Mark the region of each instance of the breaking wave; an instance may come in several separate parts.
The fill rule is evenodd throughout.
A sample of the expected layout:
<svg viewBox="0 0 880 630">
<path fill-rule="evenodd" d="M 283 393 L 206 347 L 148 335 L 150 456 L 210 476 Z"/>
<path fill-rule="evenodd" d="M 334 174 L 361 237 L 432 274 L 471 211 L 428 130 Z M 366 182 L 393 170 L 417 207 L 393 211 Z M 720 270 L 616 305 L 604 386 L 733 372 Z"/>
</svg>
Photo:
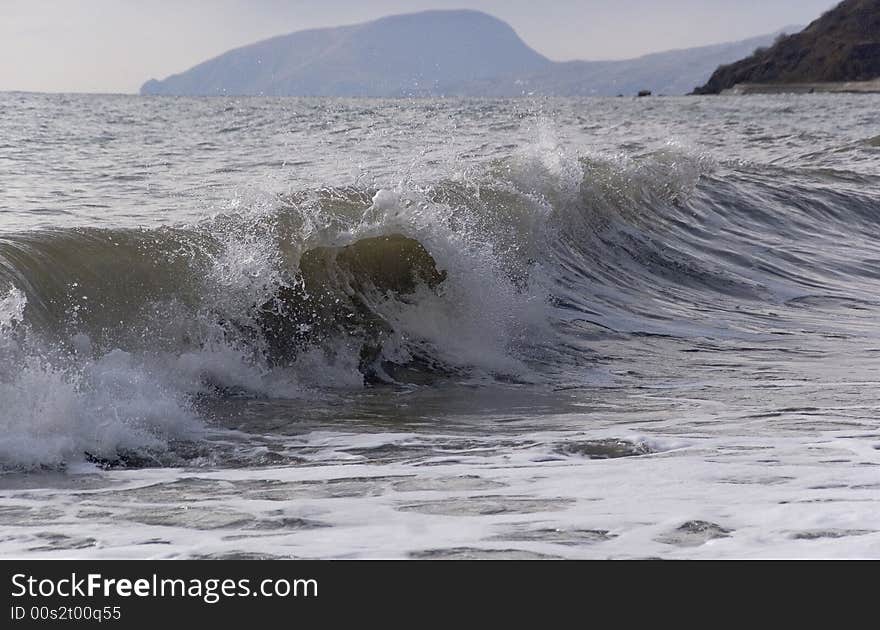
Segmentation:
<svg viewBox="0 0 880 630">
<path fill-rule="evenodd" d="M 880 280 L 880 258 L 855 263 L 846 251 L 809 246 L 821 239 L 865 239 L 876 230 L 877 198 L 857 182 L 825 186 L 820 175 L 718 164 L 674 146 L 644 156 L 576 156 L 545 142 L 435 183 L 384 188 L 328 188 L 267 196 L 197 224 L 149 229 L 72 228 L 4 234 L 0 241 L 0 428 L 7 437 L 0 447 L 0 464 L 6 467 L 60 466 L 81 460 L 111 461 L 125 454 L 158 452 L 177 441 L 196 439 L 206 428 L 200 409 L 206 399 L 230 396 L 306 398 L 353 388 L 430 386 L 441 382 L 566 384 L 590 377 L 590 340 L 601 334 L 645 334 L 690 337 L 744 334 L 756 326 L 747 313 L 813 295 L 859 294 L 867 279 Z"/>
</svg>

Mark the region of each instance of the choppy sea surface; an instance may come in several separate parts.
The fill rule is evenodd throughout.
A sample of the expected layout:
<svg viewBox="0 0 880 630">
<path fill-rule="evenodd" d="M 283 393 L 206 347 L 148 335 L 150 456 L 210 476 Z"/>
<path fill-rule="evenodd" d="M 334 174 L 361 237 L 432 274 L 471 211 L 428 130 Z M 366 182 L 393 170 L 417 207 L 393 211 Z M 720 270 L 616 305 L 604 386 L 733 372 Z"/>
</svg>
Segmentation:
<svg viewBox="0 0 880 630">
<path fill-rule="evenodd" d="M 839 95 L 565 100 L 440 100 L 196 99 L 12 94 L 0 94 L 0 556 L 58 558 L 625 558 L 880 557 L 880 97 Z"/>
</svg>

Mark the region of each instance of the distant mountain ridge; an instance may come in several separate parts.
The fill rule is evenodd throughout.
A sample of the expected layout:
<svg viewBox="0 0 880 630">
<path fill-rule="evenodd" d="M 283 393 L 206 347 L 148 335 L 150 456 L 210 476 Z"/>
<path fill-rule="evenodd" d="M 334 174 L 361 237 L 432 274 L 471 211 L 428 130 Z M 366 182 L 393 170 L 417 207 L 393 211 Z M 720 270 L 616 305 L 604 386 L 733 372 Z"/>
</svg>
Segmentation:
<svg viewBox="0 0 880 630">
<path fill-rule="evenodd" d="M 694 90 L 698 94 L 716 94 L 739 85 L 758 84 L 812 84 L 832 82 L 850 82 L 867 81 L 880 78 L 880 0 L 845 0 L 812 23 L 801 32 L 778 39 L 771 47 L 757 51 L 749 57 L 718 68 L 706 84 Z"/>
<path fill-rule="evenodd" d="M 449 96 L 504 97 L 528 94 L 559 96 L 631 94 L 644 89 L 666 94 L 684 94 L 703 82 L 718 65 L 737 59 L 774 40 L 772 34 L 739 42 L 654 54 L 631 60 L 555 62 L 532 50 L 505 22 L 477 10 L 435 11 L 392 16 L 361 24 L 296 32 L 232 50 L 162 81 L 150 80 L 141 87 L 141 95 L 195 95 L 340 96 L 365 97 Z"/>
<path fill-rule="evenodd" d="M 629 60 L 555 62 L 550 69 L 536 74 L 521 76 L 515 79 L 501 78 L 476 84 L 472 82 L 463 87 L 461 95 L 507 97 L 528 94 L 555 96 L 598 96 L 633 95 L 642 90 L 648 90 L 655 94 L 680 95 L 688 93 L 707 78 L 718 65 L 750 53 L 756 49 L 770 44 L 780 33 L 774 33 L 735 42 L 654 53 Z M 793 26 L 779 32 L 790 32 L 801 27 Z"/>
</svg>

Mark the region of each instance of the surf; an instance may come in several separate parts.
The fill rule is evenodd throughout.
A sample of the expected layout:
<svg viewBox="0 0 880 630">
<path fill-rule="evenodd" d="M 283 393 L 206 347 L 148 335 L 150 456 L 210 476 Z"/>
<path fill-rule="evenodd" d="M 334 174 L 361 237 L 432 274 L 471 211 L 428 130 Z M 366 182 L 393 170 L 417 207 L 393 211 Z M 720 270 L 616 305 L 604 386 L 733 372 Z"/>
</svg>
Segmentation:
<svg viewBox="0 0 880 630">
<path fill-rule="evenodd" d="M 816 247 L 807 255 L 807 244 L 846 233 L 856 246 L 870 248 L 867 239 L 876 230 L 875 195 L 859 186 L 827 189 L 824 174 L 781 168 L 769 175 L 742 164 L 725 164 L 676 146 L 638 155 L 577 154 L 544 140 L 473 168 L 424 182 L 408 181 L 392 187 L 332 186 L 289 191 L 200 220 L 152 228 L 80 227 L 7 231 L 0 238 L 0 377 L 3 429 L 10 437 L 0 455 L 3 466 L 60 466 L 79 461 L 147 461 L 180 442 L 197 440 L 211 425 L 204 409 L 222 398 L 313 400 L 340 390 L 502 384 L 565 388 L 589 383 L 609 360 L 592 350 L 593 342 L 617 335 L 650 335 L 686 340 L 742 336 L 757 328 L 749 313 L 776 310 L 812 295 L 845 295 L 869 301 L 877 266 L 854 263 L 843 249 Z M 784 238 L 800 244 L 788 250 Z"/>
</svg>

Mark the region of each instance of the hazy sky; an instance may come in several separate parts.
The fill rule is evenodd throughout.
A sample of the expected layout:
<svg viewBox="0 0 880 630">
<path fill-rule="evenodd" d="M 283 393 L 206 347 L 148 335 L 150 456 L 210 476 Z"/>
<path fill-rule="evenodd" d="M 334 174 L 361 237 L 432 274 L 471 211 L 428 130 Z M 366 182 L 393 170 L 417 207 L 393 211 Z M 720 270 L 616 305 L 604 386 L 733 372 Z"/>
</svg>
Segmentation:
<svg viewBox="0 0 880 630">
<path fill-rule="evenodd" d="M 360 22 L 390 14 L 437 8 L 470 8 L 486 11 L 510 23 L 531 47 L 555 60 L 627 58 L 655 51 L 735 40 L 774 31 L 788 24 L 806 24 L 837 2 L 827 0 L 0 0 L 0 90 L 94 92 L 136 92 L 145 80 L 179 72 L 231 48 L 295 30 Z"/>
</svg>

